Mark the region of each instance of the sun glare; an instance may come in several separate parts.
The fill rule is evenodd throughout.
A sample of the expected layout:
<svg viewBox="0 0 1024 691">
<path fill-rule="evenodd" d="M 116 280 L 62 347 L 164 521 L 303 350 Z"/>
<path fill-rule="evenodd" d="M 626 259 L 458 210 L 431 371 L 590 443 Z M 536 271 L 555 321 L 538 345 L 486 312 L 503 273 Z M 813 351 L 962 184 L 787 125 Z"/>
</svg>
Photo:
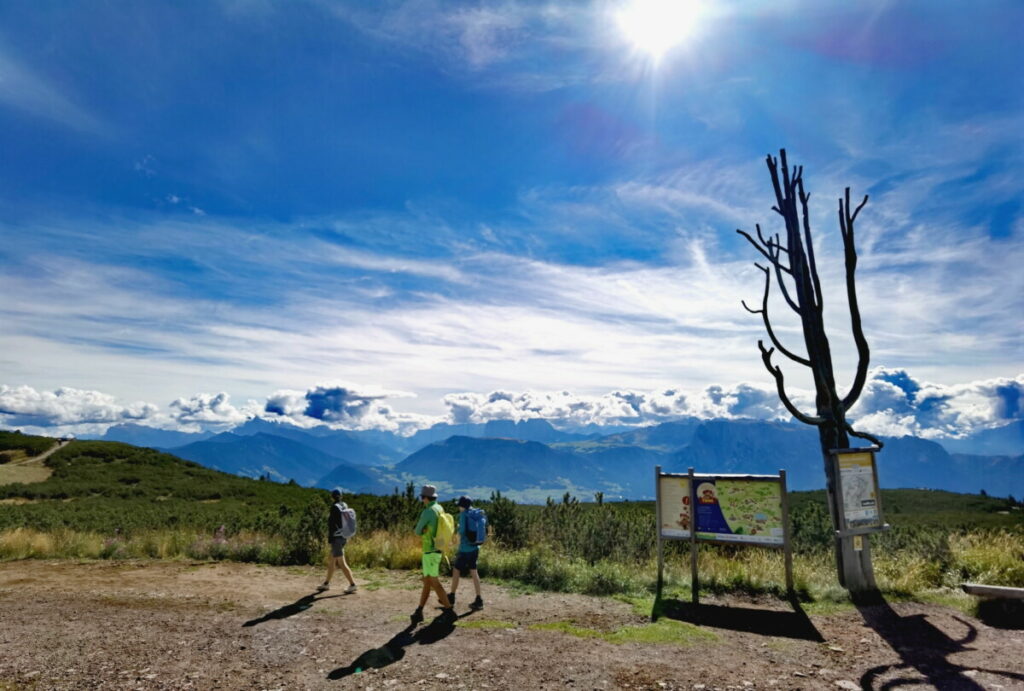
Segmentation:
<svg viewBox="0 0 1024 691">
<path fill-rule="evenodd" d="M 698 14 L 698 3 L 694 0 L 632 0 L 616 13 L 616 18 L 623 33 L 636 49 L 648 55 L 654 62 L 658 62 L 668 51 L 686 39 L 692 29 Z"/>
</svg>

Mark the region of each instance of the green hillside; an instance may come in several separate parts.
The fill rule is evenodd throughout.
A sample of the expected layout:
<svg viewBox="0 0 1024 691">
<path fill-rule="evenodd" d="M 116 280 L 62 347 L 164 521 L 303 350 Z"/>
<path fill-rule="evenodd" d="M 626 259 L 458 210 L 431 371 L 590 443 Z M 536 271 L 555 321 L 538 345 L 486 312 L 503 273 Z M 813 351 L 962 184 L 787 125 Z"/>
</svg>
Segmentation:
<svg viewBox="0 0 1024 691">
<path fill-rule="evenodd" d="M 308 506 L 324 506 L 326 494 L 301 487 L 247 479 L 214 471 L 160 452 L 114 442 L 74 441 L 45 460 L 54 473 L 44 482 L 27 484 L 15 483 L 0 486 L 0 530 L 27 528 L 42 531 L 66 530 L 95 533 L 122 538 L 139 531 L 172 528 L 211 533 L 225 525 L 224 533 L 234 534 L 246 531 L 295 540 L 311 528 L 310 520 L 303 521 Z M 304 540 L 298 539 L 291 553 L 276 555 L 282 561 L 303 560 Z"/>
<path fill-rule="evenodd" d="M 273 563 L 317 561 L 326 532 L 326 514 L 330 500 L 327 491 L 231 475 L 152 449 L 105 441 L 74 441 L 45 460 L 54 473 L 43 482 L 0 484 L 0 532 L 21 529 L 63 534 L 73 532 L 104 536 L 111 545 L 109 556 L 116 556 L 117 543 L 154 530 L 177 534 L 175 539 L 195 542 L 183 550 L 180 545 L 167 550 L 199 557 L 226 557 Z M 359 510 L 361 530 L 369 531 L 412 524 L 420 507 L 410 492 L 395 496 L 357 495 L 349 500 Z M 229 545 L 235 550 L 226 554 L 219 548 Z M 165 552 L 154 547 L 154 557 Z"/>
</svg>

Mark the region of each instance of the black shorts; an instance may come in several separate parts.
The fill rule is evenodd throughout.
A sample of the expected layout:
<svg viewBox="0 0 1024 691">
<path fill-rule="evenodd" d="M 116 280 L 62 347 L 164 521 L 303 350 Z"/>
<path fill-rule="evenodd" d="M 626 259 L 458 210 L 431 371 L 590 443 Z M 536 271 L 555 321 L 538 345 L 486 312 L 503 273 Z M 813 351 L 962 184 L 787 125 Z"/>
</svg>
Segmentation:
<svg viewBox="0 0 1024 691">
<path fill-rule="evenodd" d="M 347 543 L 347 539 L 343 537 L 335 537 L 330 540 L 332 558 L 333 557 L 340 557 L 344 556 L 344 549 Z"/>
<path fill-rule="evenodd" d="M 479 550 L 475 550 L 468 552 L 458 552 L 452 568 L 458 570 L 462 576 L 468 575 L 470 571 L 477 569 L 477 563 L 479 554 Z"/>
</svg>

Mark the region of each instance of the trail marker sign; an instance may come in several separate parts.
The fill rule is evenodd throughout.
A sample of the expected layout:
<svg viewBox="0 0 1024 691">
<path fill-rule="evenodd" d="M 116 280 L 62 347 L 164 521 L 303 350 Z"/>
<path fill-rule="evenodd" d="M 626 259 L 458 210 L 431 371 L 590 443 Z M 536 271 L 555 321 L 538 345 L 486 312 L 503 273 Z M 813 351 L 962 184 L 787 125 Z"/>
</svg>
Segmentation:
<svg viewBox="0 0 1024 691">
<path fill-rule="evenodd" d="M 886 530 L 890 527 L 883 520 L 875 454 L 879 450 L 876 446 L 858 449 L 834 449 L 830 451 L 837 485 L 835 493 L 841 507 L 839 519 L 840 529 L 836 531 L 837 537 L 860 536 Z"/>
</svg>

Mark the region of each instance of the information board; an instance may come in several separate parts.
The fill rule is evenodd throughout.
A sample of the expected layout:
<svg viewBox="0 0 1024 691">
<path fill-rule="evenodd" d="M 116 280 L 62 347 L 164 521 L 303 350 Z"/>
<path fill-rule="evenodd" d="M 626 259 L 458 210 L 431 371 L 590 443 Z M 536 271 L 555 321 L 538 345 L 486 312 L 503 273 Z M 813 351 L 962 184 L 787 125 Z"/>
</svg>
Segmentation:
<svg viewBox="0 0 1024 691">
<path fill-rule="evenodd" d="M 786 477 L 785 470 L 780 470 L 778 475 L 698 474 L 691 467 L 686 474 L 663 474 L 660 466 L 655 466 L 658 573 L 658 598 L 662 588 L 665 558 L 664 541 L 669 540 L 687 540 L 690 544 L 691 580 L 691 597 L 695 605 L 699 600 L 698 543 L 705 542 L 755 545 L 782 549 L 787 592 L 793 593 L 792 546 L 790 542 Z"/>
<path fill-rule="evenodd" d="M 758 544 L 783 545 L 784 538 L 782 500 L 779 483 L 739 479 L 708 478 L 696 480 L 695 506 L 697 538 L 701 539 Z"/>
<path fill-rule="evenodd" d="M 676 538 L 689 538 L 692 520 L 690 484 L 687 476 L 659 476 L 661 504 L 660 528 L 662 536 Z"/>
<path fill-rule="evenodd" d="M 842 496 L 844 517 L 847 528 L 856 528 L 877 526 L 881 524 L 877 478 L 874 465 L 874 452 L 869 451 L 844 451 L 836 452 Z"/>
</svg>

